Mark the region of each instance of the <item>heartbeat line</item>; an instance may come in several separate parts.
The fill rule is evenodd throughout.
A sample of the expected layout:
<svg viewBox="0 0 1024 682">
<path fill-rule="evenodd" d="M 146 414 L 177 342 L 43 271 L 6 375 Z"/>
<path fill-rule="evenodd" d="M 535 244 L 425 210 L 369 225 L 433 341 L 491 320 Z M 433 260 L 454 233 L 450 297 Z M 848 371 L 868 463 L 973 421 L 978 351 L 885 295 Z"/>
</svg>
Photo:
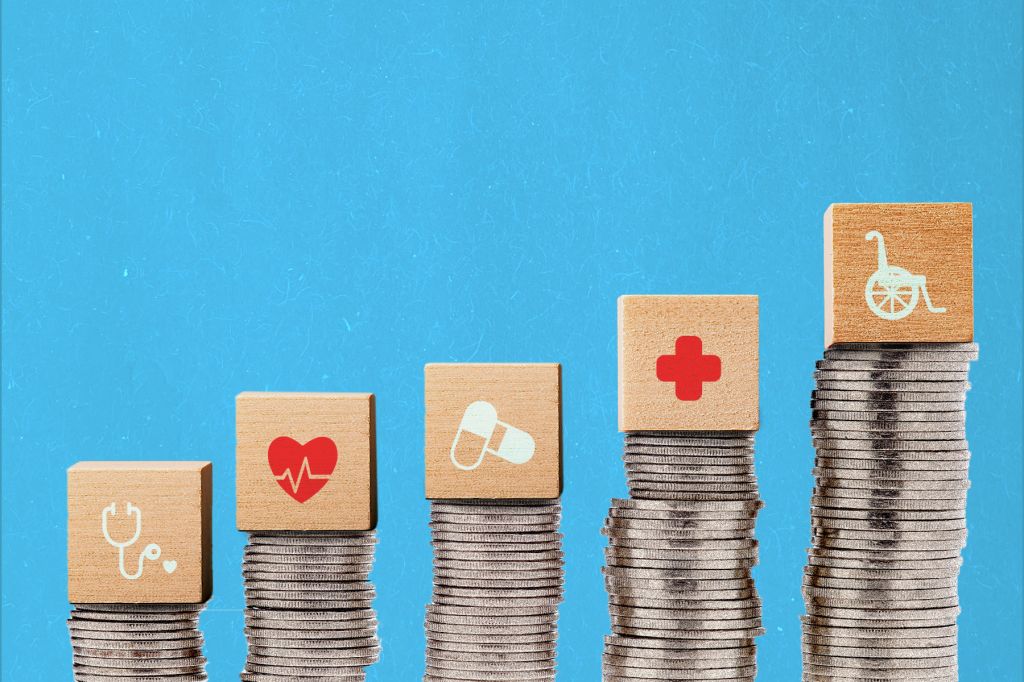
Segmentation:
<svg viewBox="0 0 1024 682">
<path fill-rule="evenodd" d="M 291 489 L 293 494 L 298 492 L 304 477 L 313 480 L 330 480 L 330 474 L 318 475 L 312 473 L 309 463 L 308 458 L 304 457 L 297 476 L 293 476 L 291 468 L 286 469 L 283 474 L 275 477 L 278 482 L 286 481 Z"/>
</svg>

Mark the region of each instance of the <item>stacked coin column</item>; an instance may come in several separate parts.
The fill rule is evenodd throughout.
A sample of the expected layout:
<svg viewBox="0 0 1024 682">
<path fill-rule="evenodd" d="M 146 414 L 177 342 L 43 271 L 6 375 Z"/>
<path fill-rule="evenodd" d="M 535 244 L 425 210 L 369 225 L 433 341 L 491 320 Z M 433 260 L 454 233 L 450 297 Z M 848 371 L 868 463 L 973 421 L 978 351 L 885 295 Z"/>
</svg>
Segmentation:
<svg viewBox="0 0 1024 682">
<path fill-rule="evenodd" d="M 242 569 L 246 603 L 245 630 L 249 648 L 242 680 L 364 680 L 366 667 L 378 661 L 380 651 L 376 615 L 371 605 L 376 593 L 370 578 L 376 542 L 375 404 L 373 394 L 319 393 L 241 393 L 237 398 L 237 521 L 239 529 L 249 532 Z"/>
<path fill-rule="evenodd" d="M 965 510 L 969 454 L 965 431 L 965 402 L 969 363 L 978 356 L 973 339 L 971 275 L 971 210 L 968 204 L 835 204 L 826 213 L 826 285 L 834 294 L 826 299 L 826 348 L 814 374 L 811 427 L 816 454 L 811 512 L 812 535 L 803 586 L 807 615 L 803 617 L 804 680 L 853 680 L 957 680 L 957 578 L 966 537 Z"/>
<path fill-rule="evenodd" d="M 431 364 L 425 370 L 426 436 L 425 440 L 426 496 L 431 502 L 431 540 L 434 552 L 433 598 L 427 609 L 425 626 L 427 639 L 425 680 L 541 682 L 554 680 L 558 609 L 563 593 L 563 552 L 559 527 L 561 512 L 561 372 L 558 364 Z"/>
<path fill-rule="evenodd" d="M 609 538 L 604 571 L 613 633 L 604 640 L 603 675 L 604 680 L 753 680 L 756 672 L 755 637 L 762 635 L 761 605 L 750 573 L 758 558 L 754 527 L 760 503 L 753 463 L 754 433 L 758 426 L 758 300 L 751 296 L 624 296 L 619 299 L 619 361 L 620 429 L 626 432 L 625 459 L 629 499 L 614 499 L 603 531 Z"/>
<path fill-rule="evenodd" d="M 68 621 L 73 653 L 74 680 L 146 680 L 161 679 L 206 680 L 203 638 L 198 628 L 198 616 L 212 593 L 211 556 L 211 464 L 207 462 L 81 462 L 68 469 L 68 535 L 69 599 L 75 606 Z"/>
</svg>

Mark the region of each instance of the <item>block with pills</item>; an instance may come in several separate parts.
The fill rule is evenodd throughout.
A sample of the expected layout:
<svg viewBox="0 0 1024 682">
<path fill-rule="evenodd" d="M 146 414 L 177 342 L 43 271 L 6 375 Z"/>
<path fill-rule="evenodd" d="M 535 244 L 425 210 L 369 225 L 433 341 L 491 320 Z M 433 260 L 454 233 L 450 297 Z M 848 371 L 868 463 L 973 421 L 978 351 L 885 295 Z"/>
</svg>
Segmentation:
<svg viewBox="0 0 1024 682">
<path fill-rule="evenodd" d="M 68 600 L 77 604 L 106 603 L 199 603 L 207 600 L 212 592 L 211 532 L 212 466 L 210 462 L 81 462 L 68 469 Z"/>
<path fill-rule="evenodd" d="M 825 346 L 845 343 L 946 342 L 967 343 L 973 341 L 972 211 L 970 203 L 868 204 L 837 203 L 830 206 L 824 215 L 825 275 Z"/>
<path fill-rule="evenodd" d="M 367 393 L 296 393 L 244 392 L 236 397 L 237 528 L 246 531 L 321 530 L 369 530 L 376 526 L 375 406 L 374 395 Z"/>
<path fill-rule="evenodd" d="M 428 364 L 425 369 L 426 440 L 425 445 L 427 498 L 557 498 L 561 491 L 561 367 L 553 364 Z"/>
<path fill-rule="evenodd" d="M 619 402 L 619 430 L 626 432 L 644 431 L 699 430 L 755 431 L 758 427 L 758 300 L 757 296 L 625 295 L 618 300 Z"/>
<path fill-rule="evenodd" d="M 490 674 L 493 678 L 554 680 L 558 609 L 563 597 L 564 571 L 560 526 L 562 479 L 561 456 L 561 369 L 559 364 L 430 364 L 425 367 L 426 438 L 425 443 L 426 495 L 430 500 L 430 534 L 433 553 L 433 591 L 426 609 L 426 679 L 477 680 Z M 476 643 L 488 627 L 487 645 L 452 648 L 452 642 Z"/>
</svg>

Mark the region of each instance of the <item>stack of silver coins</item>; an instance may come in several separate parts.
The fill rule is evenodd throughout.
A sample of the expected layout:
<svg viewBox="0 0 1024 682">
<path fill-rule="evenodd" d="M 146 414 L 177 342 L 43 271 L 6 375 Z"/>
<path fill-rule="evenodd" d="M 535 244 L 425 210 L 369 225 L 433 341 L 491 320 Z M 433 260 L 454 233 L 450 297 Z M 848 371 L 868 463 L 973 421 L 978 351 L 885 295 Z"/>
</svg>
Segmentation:
<svg viewBox="0 0 1024 682">
<path fill-rule="evenodd" d="M 750 572 L 757 562 L 757 542 L 754 538 L 755 517 L 761 507 L 753 463 L 754 434 L 747 432 L 635 432 L 627 434 L 624 455 L 630 499 L 614 499 L 603 532 L 609 538 L 604 569 L 613 633 L 604 640 L 603 680 L 753 680 L 756 672 L 755 638 L 763 633 L 760 602 Z"/>
<path fill-rule="evenodd" d="M 816 452 L 811 546 L 803 584 L 807 614 L 803 619 L 804 680 L 917 680 L 944 681 L 957 679 L 957 578 L 966 537 L 965 511 L 969 454 L 965 433 L 965 406 L 969 363 L 978 356 L 975 344 L 843 344 L 827 350 L 816 371 L 811 424 Z"/>
<path fill-rule="evenodd" d="M 431 502 L 431 539 L 434 552 L 434 575 L 432 601 L 426 608 L 426 680 L 545 682 L 554 680 L 558 609 L 563 597 L 563 567 L 562 536 L 558 531 L 561 515 L 560 500 L 456 500 Z"/>
<path fill-rule="evenodd" d="M 204 604 L 90 604 L 75 606 L 68 621 L 73 652 L 74 679 L 80 682 L 122 680 L 206 680 L 206 660 L 202 653 L 203 638 L 198 628 L 198 618 Z"/>
<path fill-rule="evenodd" d="M 365 668 L 378 660 L 380 649 L 375 611 L 371 607 L 376 592 L 369 579 L 376 542 L 375 532 L 295 532 L 251 532 L 244 552 L 243 573 L 246 600 L 245 631 L 249 646 L 245 669 L 240 676 L 243 681 L 255 681 L 289 679 L 358 681 L 365 679 Z"/>
</svg>

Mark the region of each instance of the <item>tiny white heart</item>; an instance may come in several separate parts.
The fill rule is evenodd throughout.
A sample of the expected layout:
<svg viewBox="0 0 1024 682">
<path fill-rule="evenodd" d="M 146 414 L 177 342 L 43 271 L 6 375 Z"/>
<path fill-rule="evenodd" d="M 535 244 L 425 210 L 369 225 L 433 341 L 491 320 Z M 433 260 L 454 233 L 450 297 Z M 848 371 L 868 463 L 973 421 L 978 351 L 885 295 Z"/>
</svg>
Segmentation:
<svg viewBox="0 0 1024 682">
<path fill-rule="evenodd" d="M 169 574 L 173 573 L 177 567 L 177 561 L 173 560 L 164 560 L 163 563 L 163 567 L 165 571 Z"/>
</svg>

